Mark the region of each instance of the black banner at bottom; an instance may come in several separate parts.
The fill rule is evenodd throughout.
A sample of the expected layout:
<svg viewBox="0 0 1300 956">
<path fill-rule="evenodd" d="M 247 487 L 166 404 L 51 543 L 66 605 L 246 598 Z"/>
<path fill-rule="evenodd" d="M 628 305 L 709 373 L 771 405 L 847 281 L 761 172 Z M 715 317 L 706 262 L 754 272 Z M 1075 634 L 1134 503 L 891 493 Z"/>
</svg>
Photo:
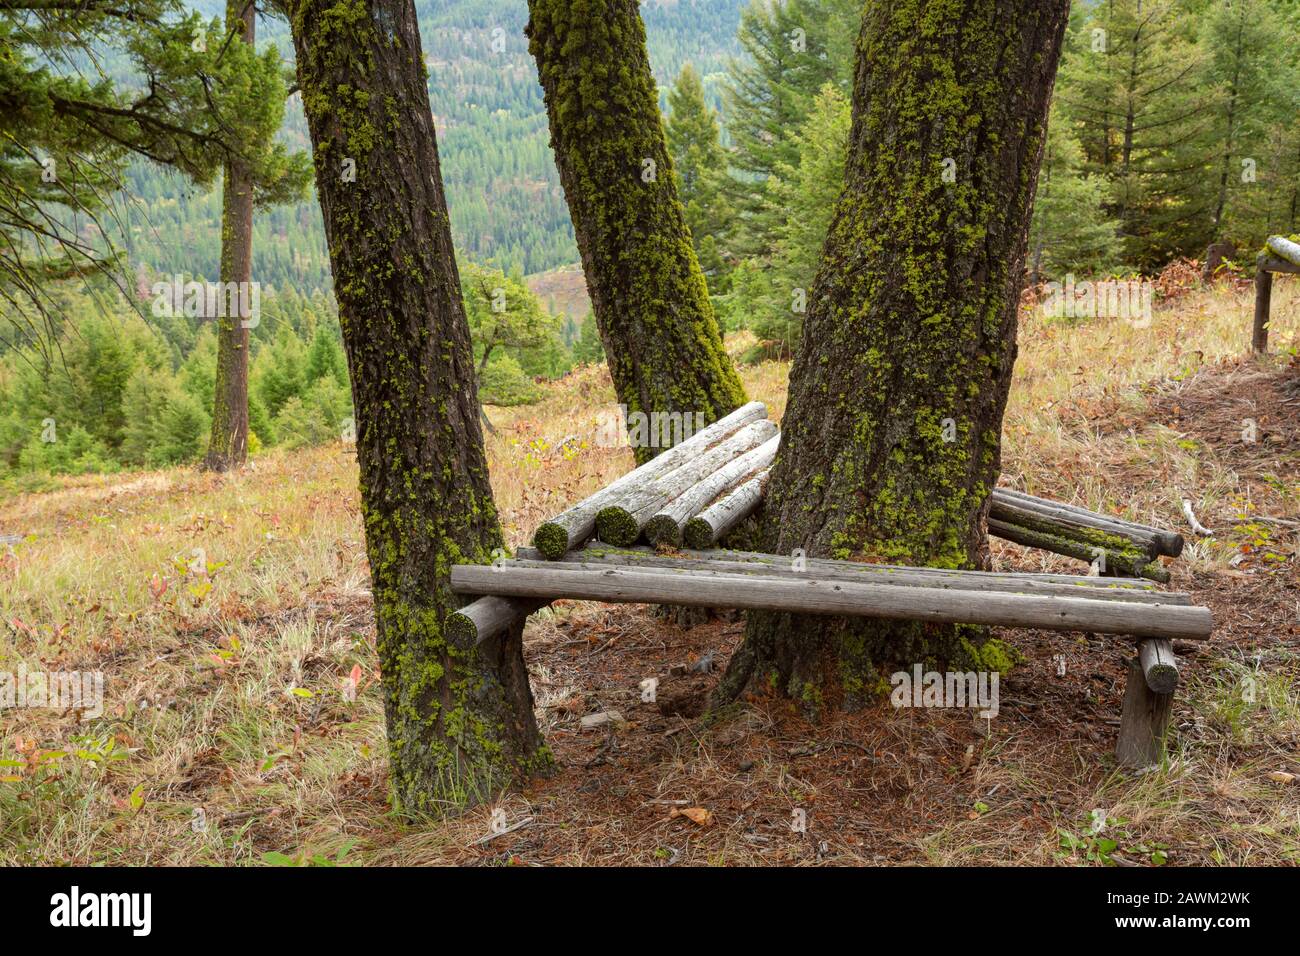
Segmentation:
<svg viewBox="0 0 1300 956">
<path fill-rule="evenodd" d="M 775 906 L 809 926 L 830 926 L 825 918 L 838 909 L 841 918 L 891 921 L 914 930 L 943 921 L 946 931 L 967 918 L 976 932 L 988 932 L 993 921 L 997 939 L 1049 932 L 1076 934 L 1106 930 L 1146 937 L 1155 932 L 1198 933 L 1226 942 L 1242 931 L 1288 926 L 1295 879 L 1293 870 L 1219 869 L 678 869 L 565 869 L 540 873 L 535 868 L 369 869 L 342 867 L 330 869 L 0 869 L 0 910 L 7 939 L 14 942 L 30 935 L 112 939 L 119 944 L 214 945 L 255 940 L 338 945 L 369 942 L 398 933 L 426 933 L 433 919 L 459 937 L 465 928 L 575 925 L 585 939 L 608 928 L 610 940 L 624 938 L 632 926 L 652 933 L 670 923 L 673 933 L 726 920 L 778 917 Z"/>
</svg>

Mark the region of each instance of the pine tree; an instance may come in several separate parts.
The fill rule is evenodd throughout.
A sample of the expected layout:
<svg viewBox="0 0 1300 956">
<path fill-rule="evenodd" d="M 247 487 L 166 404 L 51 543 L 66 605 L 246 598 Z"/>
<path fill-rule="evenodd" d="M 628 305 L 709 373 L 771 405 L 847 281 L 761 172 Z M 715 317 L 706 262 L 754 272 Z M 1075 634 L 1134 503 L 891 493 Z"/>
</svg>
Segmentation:
<svg viewBox="0 0 1300 956">
<path fill-rule="evenodd" d="M 717 117 L 705 102 L 703 86 L 693 65 L 686 63 L 668 94 L 669 116 L 665 124 L 665 132 L 677 181 L 679 194 L 698 254 L 702 239 L 715 237 L 727 216 L 719 191 L 719 181 L 727 166 L 721 144 Z M 701 263 L 707 275 L 710 268 Z"/>
<path fill-rule="evenodd" d="M 333 330 L 318 323 L 306 355 L 305 374 L 305 382 L 309 387 L 324 378 L 331 378 L 340 388 L 346 388 L 348 384 L 346 365 L 346 358 Z"/>
<path fill-rule="evenodd" d="M 282 326 L 274 341 L 259 353 L 255 379 L 255 385 L 260 399 L 267 412 L 274 418 L 290 399 L 301 396 L 306 389 L 306 358 L 301 341 L 292 328 L 287 326 Z"/>
<path fill-rule="evenodd" d="M 577 343 L 574 348 L 574 357 L 579 363 L 594 364 L 601 363 L 606 361 L 603 345 L 598 334 L 594 318 L 589 314 L 582 323 Z"/>
<path fill-rule="evenodd" d="M 799 159 L 795 168 L 779 164 L 766 186 L 774 206 L 784 211 L 784 219 L 779 226 L 768 279 L 771 293 L 753 304 L 753 329 L 771 353 L 789 358 L 799 340 L 802 319 L 836 203 L 842 191 L 850 121 L 850 103 L 834 84 L 826 83 L 814 101 L 808 119 L 791 138 Z"/>
<path fill-rule="evenodd" d="M 775 235 L 784 216 L 761 185 L 783 169 L 796 169 L 800 158 L 792 135 L 807 122 L 820 89 L 829 81 L 847 95 L 852 84 L 853 42 L 861 22 L 860 0 L 755 0 L 743 11 L 738 36 L 744 54 L 730 65 L 724 91 L 724 114 L 731 145 L 727 155 L 731 175 L 724 181 L 725 196 L 733 212 L 722 256 L 734 259 L 770 255 Z"/>
<path fill-rule="evenodd" d="M 1016 349 L 1016 321 L 1028 221 L 1052 87 L 1069 7 L 1069 0 L 950 0 L 933 4 L 866 4 L 859 44 L 845 185 L 830 228 L 791 375 L 781 443 L 766 495 L 762 551 L 944 567 L 978 567 L 988 554 L 984 528 L 989 495 L 1000 471 L 1000 433 Z M 987 666 L 979 631 L 929 624 L 765 613 L 753 613 L 717 694 L 719 700 L 733 699 L 749 687 L 776 690 L 815 711 L 860 703 L 876 692 L 894 663 L 934 660 Z"/>
<path fill-rule="evenodd" d="M 580 250 L 594 316 L 601 334 L 619 402 L 630 411 L 702 414 L 707 422 L 721 418 L 744 401 L 744 391 L 722 343 L 706 284 L 691 243 L 676 187 L 645 44 L 645 32 L 635 0 L 594 0 L 577 6 L 565 0 L 530 0 L 527 33 L 544 92 L 555 157 Z M 639 446 L 636 455 L 642 462 L 662 449 Z"/>
<path fill-rule="evenodd" d="M 1063 278 L 1068 272 L 1082 275 L 1104 273 L 1119 267 L 1122 254 L 1117 222 L 1106 215 L 1107 184 L 1101 175 L 1088 176 L 1081 171 L 1084 160 L 1082 148 L 1072 135 L 1068 120 L 1055 103 L 1051 111 L 1030 227 L 1028 264 L 1031 283 L 1037 283 L 1048 277 Z"/>
<path fill-rule="evenodd" d="M 1210 116 L 1204 150 L 1212 159 L 1207 203 L 1210 211 L 1210 242 L 1225 238 L 1256 245 L 1261 237 L 1250 235 L 1248 223 L 1260 219 L 1254 210 L 1268 198 L 1259 187 L 1259 164 L 1268 160 L 1270 132 L 1289 124 L 1294 128 L 1296 116 L 1294 86 L 1298 74 L 1287 63 L 1287 36 L 1285 21 L 1267 0 L 1236 0 L 1229 4 L 1215 4 L 1208 10 L 1203 26 L 1202 45 L 1208 55 L 1202 82 L 1207 86 Z"/>
<path fill-rule="evenodd" d="M 485 561 L 503 544 L 482 441 L 472 350 L 452 242 L 414 0 L 286 0 L 313 149 L 317 190 L 325 224 L 356 413 L 356 447 L 389 746 L 389 780 L 398 812 L 424 815 L 493 799 L 513 780 L 550 763 L 537 729 L 522 648 L 522 620 L 485 645 L 460 646 L 446 628 L 446 617 L 465 602 L 450 589 L 449 568 L 456 563 Z"/>
<path fill-rule="evenodd" d="M 1104 175 L 1110 184 L 1109 214 L 1119 221 L 1126 260 L 1140 265 L 1159 265 L 1175 254 L 1199 254 L 1207 239 L 1209 211 L 1202 188 L 1207 157 L 1202 150 L 1210 116 L 1209 103 L 1198 80 L 1204 60 L 1186 4 L 1180 0 L 1111 0 L 1090 8 L 1071 34 L 1056 93 L 1086 155 L 1085 172 Z"/>
<path fill-rule="evenodd" d="M 243 115 L 259 118 L 259 124 L 250 131 L 241 153 L 228 155 L 224 167 L 221 231 L 220 281 L 226 288 L 239 287 L 239 312 L 216 317 L 219 332 L 211 428 L 204 468 L 220 472 L 242 465 L 247 455 L 249 420 L 248 398 L 249 330 L 261 317 L 251 315 L 254 206 L 301 198 L 310 179 L 305 154 L 287 154 L 283 145 L 273 140 L 283 118 L 286 90 L 275 47 L 270 47 L 260 59 L 255 53 L 256 11 L 254 0 L 226 0 L 226 59 L 246 61 L 246 67 L 228 71 L 242 95 L 236 105 Z"/>
<path fill-rule="evenodd" d="M 202 186 L 210 185 L 226 155 L 242 155 L 244 145 L 256 136 L 258 116 L 241 97 L 249 68 L 259 72 L 264 64 L 223 54 L 222 43 L 208 43 L 209 24 L 178 0 L 79 0 L 65 3 L 42 0 L 13 0 L 0 11 L 0 62 L 3 73 L 4 109 L 0 111 L 0 271 L 14 339 L 47 346 L 57 335 L 58 297 L 50 292 L 59 279 L 101 277 L 129 292 L 114 243 L 118 231 L 112 199 L 124 185 L 129 161 L 139 158 L 170 167 Z M 101 67 L 106 52 L 121 57 L 133 77 L 130 83 L 115 83 Z"/>
</svg>

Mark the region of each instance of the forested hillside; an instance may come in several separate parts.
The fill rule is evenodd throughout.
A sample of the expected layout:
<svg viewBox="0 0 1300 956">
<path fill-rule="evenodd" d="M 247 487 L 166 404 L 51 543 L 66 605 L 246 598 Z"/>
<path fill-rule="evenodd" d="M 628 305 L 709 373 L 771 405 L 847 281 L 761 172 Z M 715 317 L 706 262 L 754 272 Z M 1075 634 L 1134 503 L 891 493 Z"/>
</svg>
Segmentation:
<svg viewBox="0 0 1300 956">
<path fill-rule="evenodd" d="M 1300 0 L 1173 0 L 1161 3 L 1074 4 L 1056 85 L 1030 233 L 1029 278 L 1153 275 L 1175 257 L 1198 257 L 1215 242 L 1229 261 L 1247 265 L 1267 234 L 1300 232 Z M 849 130 L 852 52 L 861 16 L 860 0 L 683 0 L 642 4 L 650 58 L 680 197 L 718 320 L 726 332 L 749 330 L 757 341 L 745 358 L 790 357 L 796 349 L 828 226 L 842 189 Z M 0 472 L 30 485 L 43 474 L 191 461 L 204 454 L 216 359 L 211 326 L 152 310 L 156 282 L 218 277 L 222 202 L 220 182 L 202 187 L 167 167 L 136 159 L 127 166 L 116 214 L 100 221 L 117 226 L 137 318 L 109 282 L 47 284 L 63 312 L 41 342 L 14 320 L 0 345 Z M 586 288 L 552 149 L 537 68 L 523 33 L 529 6 L 513 0 L 423 0 L 417 4 L 453 235 L 464 283 L 482 397 L 491 404 L 525 404 L 537 395 L 535 378 L 553 378 L 605 355 L 593 321 L 586 321 Z M 312 443 L 337 437 L 352 413 L 320 211 L 311 194 L 301 201 L 266 205 L 253 216 L 253 278 L 264 287 L 264 316 L 250 337 L 250 423 L 256 446 Z M 290 150 L 310 150 L 300 94 L 292 92 L 279 138 Z M 292 57 L 286 22 L 268 17 L 259 43 Z M 132 436 L 123 425 L 146 382 L 158 400 Z M 126 76 L 131 61 L 109 50 L 103 65 Z M 203 0 L 215 36 L 221 4 Z M 42 439 L 47 418 L 69 442 Z M 112 410 L 90 425 L 84 419 L 90 407 Z M 127 324 L 123 336 L 108 334 L 112 321 Z M 95 235 L 74 217 L 80 235 Z"/>
<path fill-rule="evenodd" d="M 430 97 L 457 250 L 462 256 L 526 274 L 539 273 L 578 261 L 572 230 L 550 150 L 541 91 L 523 33 L 528 6 L 513 0 L 418 0 L 417 5 L 428 69 Z M 215 275 L 219 253 L 220 190 L 194 191 L 174 176 L 141 162 L 130 171 L 131 260 L 153 272 Z M 687 61 L 706 74 L 718 74 L 739 50 L 735 32 L 744 0 L 648 0 L 642 7 L 652 64 L 661 87 L 666 87 Z M 303 292 L 329 287 L 329 268 L 318 206 L 313 196 L 304 203 L 272 209 L 259 216 L 255 226 L 254 273 L 258 280 L 278 288 L 290 283 Z M 299 96 L 291 97 L 282 136 L 293 148 L 306 149 L 309 144 Z M 289 60 L 292 54 L 285 22 L 269 18 L 262 27 L 263 42 L 276 44 Z M 208 1 L 194 6 L 213 16 L 221 5 Z"/>
</svg>

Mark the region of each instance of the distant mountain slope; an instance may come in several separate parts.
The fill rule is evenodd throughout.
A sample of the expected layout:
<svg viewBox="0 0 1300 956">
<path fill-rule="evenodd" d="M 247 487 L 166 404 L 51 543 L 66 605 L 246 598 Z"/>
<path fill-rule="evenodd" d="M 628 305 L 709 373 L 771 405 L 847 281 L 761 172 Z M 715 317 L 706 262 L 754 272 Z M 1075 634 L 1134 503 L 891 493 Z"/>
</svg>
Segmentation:
<svg viewBox="0 0 1300 956">
<path fill-rule="evenodd" d="M 526 0 L 416 0 L 430 77 L 430 104 L 437 123 L 440 154 L 457 249 L 463 255 L 529 275 L 578 261 L 572 229 L 551 154 L 542 96 L 523 32 L 527 17 Z M 130 255 L 138 268 L 162 274 L 185 272 L 215 278 L 218 271 L 220 192 L 196 193 L 174 177 L 142 164 L 132 174 Z M 738 49 L 734 36 L 745 0 L 645 0 L 642 7 L 652 65 L 662 87 L 690 60 L 703 74 L 717 73 Z M 261 214 L 256 224 L 254 277 L 273 285 L 291 284 L 304 292 L 329 285 L 329 265 L 318 209 L 315 200 Z M 299 149 L 309 145 L 300 103 L 291 102 L 282 136 Z M 292 54 L 286 24 L 270 19 L 259 27 L 261 39 Z M 225 4 L 203 0 L 194 6 L 214 16 Z"/>
</svg>

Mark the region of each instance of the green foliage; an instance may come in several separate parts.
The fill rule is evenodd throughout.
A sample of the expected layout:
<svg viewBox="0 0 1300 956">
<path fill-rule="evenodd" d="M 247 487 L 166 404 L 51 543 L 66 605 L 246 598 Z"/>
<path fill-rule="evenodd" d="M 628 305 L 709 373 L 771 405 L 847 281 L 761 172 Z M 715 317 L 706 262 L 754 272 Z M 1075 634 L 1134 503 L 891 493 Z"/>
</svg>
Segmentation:
<svg viewBox="0 0 1300 956">
<path fill-rule="evenodd" d="M 315 381 L 300 394 L 293 395 L 284 403 L 274 421 L 274 432 L 280 444 L 290 448 L 321 444 L 340 439 L 345 419 L 352 416 L 351 400 L 348 391 L 331 376 L 325 376 Z"/>
<path fill-rule="evenodd" d="M 48 292 L 53 279 L 117 274 L 120 210 L 114 196 L 133 157 L 170 167 L 204 187 L 211 184 L 226 155 L 242 156 L 264 172 L 276 197 L 300 194 L 306 177 L 306 161 L 277 146 L 264 154 L 250 152 L 249 145 L 268 141 L 279 125 L 286 88 L 277 52 L 270 48 L 260 55 L 225 45 L 219 21 L 206 22 L 178 0 L 87 0 L 74 4 L 51 4 L 42 0 L 17 0 L 0 12 L 0 84 L 5 91 L 0 128 L 0 285 L 17 338 L 28 343 L 57 334 L 57 302 Z"/>
<path fill-rule="evenodd" d="M 807 121 L 789 138 L 797 152 L 797 167 L 778 162 L 775 175 L 765 183 L 773 206 L 783 211 L 784 219 L 778 224 L 771 266 L 763 276 L 769 287 L 767 296 L 753 301 L 751 327 L 770 353 L 784 357 L 792 355 L 800 336 L 802 319 L 820 261 L 822 248 L 834 209 L 844 184 L 844 167 L 851 118 L 849 100 L 834 84 L 827 83 L 813 100 Z"/>
<path fill-rule="evenodd" d="M 77 475 L 90 473 L 115 471 L 117 467 L 108 450 L 100 440 L 93 437 L 83 427 L 73 425 L 59 440 L 48 442 L 34 435 L 28 440 L 19 453 L 17 471 L 24 472 Z"/>
<path fill-rule="evenodd" d="M 316 327 L 306 358 L 305 379 L 308 385 L 313 384 L 324 378 L 329 377 L 339 386 L 346 387 L 348 378 L 345 355 L 336 328 L 332 329 L 322 324 Z"/>
<path fill-rule="evenodd" d="M 60 304 L 68 319 L 48 353 L 34 346 L 0 353 L 0 477 L 107 472 L 126 467 L 158 467 L 195 462 L 206 452 L 216 360 L 216 338 L 213 323 L 178 317 L 141 318 L 119 298 L 102 300 L 59 288 Z M 251 331 L 249 418 L 252 451 L 278 446 L 294 448 L 339 440 L 353 414 L 350 380 L 333 300 L 317 293 L 309 298 L 288 290 L 263 296 L 261 323 Z M 511 405 L 535 401 L 541 392 L 533 379 L 563 375 L 574 361 L 561 339 L 559 318 L 550 315 L 519 277 L 507 277 L 498 270 L 465 263 L 460 269 L 474 332 L 475 359 L 488 362 L 480 374 L 483 401 Z M 493 290 L 502 289 L 503 312 L 493 312 Z M 597 339 L 593 361 L 601 359 Z M 595 331 L 589 319 L 583 329 Z"/>
<path fill-rule="evenodd" d="M 507 276 L 498 269 L 465 263 L 460 266 L 462 292 L 474 350 L 474 356 L 481 382 L 489 366 L 507 357 L 511 363 L 503 367 L 503 375 L 511 368 L 518 369 L 519 376 L 536 375 L 556 378 L 571 367 L 572 361 L 562 339 L 560 318 L 549 313 L 536 295 L 529 290 L 519 275 Z M 518 402 L 499 402 L 482 395 L 483 402 L 495 404 L 518 404 Z"/>
<path fill-rule="evenodd" d="M 124 467 L 160 467 L 195 462 L 207 451 L 216 339 L 211 324 L 200 324 L 197 331 L 164 321 L 147 324 L 120 300 L 110 314 L 88 296 L 61 293 L 68 321 L 49 356 L 34 346 L 0 355 L 0 478 L 115 471 Z M 252 334 L 250 421 L 254 450 L 280 444 L 292 447 L 339 440 L 346 419 L 352 415 L 350 389 L 334 311 L 324 299 L 271 295 L 264 300 L 264 322 Z M 311 347 L 303 347 L 302 335 L 310 336 Z"/>
<path fill-rule="evenodd" d="M 773 202 L 771 191 L 755 187 L 799 166 L 799 147 L 794 135 L 808 120 L 819 92 L 829 82 L 847 96 L 852 86 L 853 44 L 861 25 L 862 5 L 858 0 L 786 0 L 774 3 L 752 2 L 742 13 L 738 37 L 744 55 L 730 64 L 724 94 L 726 124 L 731 144 L 728 155 L 731 171 L 723 190 L 734 210 L 724 246 L 723 256 L 732 259 L 771 255 L 785 211 Z"/>
<path fill-rule="evenodd" d="M 135 466 L 158 467 L 193 461 L 203 453 L 210 423 L 205 409 L 196 398 L 181 389 L 176 379 L 167 370 L 139 367 L 128 383 L 122 404 L 125 421 L 119 452 L 122 462 Z"/>
<path fill-rule="evenodd" d="M 479 390 L 480 400 L 485 404 L 507 406 L 525 404 L 536 401 L 540 396 L 540 391 L 527 375 L 514 357 L 507 353 L 503 353 L 488 364 L 481 372 Z"/>
<path fill-rule="evenodd" d="M 1054 107 L 1050 118 L 1030 228 L 1029 253 L 1027 267 L 1033 278 L 1063 278 L 1069 271 L 1080 275 L 1104 273 L 1117 267 L 1122 255 L 1117 221 L 1108 217 L 1105 210 L 1107 189 L 1103 176 L 1083 174 L 1083 149 L 1073 137 L 1067 119 L 1061 115 L 1059 102 Z"/>
<path fill-rule="evenodd" d="M 253 388 L 269 415 L 275 418 L 288 401 L 303 394 L 308 383 L 306 373 L 307 362 L 301 339 L 291 326 L 281 326 L 269 348 L 259 355 L 250 374 Z"/>
<path fill-rule="evenodd" d="M 1199 255 L 1211 240 L 1226 238 L 1253 245 L 1266 228 L 1284 229 L 1297 215 L 1291 204 L 1300 185 L 1300 141 L 1294 131 L 1300 78 L 1294 46 L 1286 41 L 1296 30 L 1295 12 L 1268 0 L 1244 0 L 1230 4 L 1180 0 L 1155 6 L 1134 0 L 1117 0 L 1083 9 L 1069 32 L 1057 88 L 1058 112 L 1083 149 L 1084 173 L 1101 176 L 1107 185 L 1106 216 L 1117 220 L 1126 262 L 1145 268 L 1157 268 L 1176 255 Z"/>
<path fill-rule="evenodd" d="M 603 344 L 599 336 L 597 325 L 593 316 L 588 315 L 582 323 L 578 339 L 573 348 L 573 356 L 576 362 L 586 364 L 598 364 L 606 360 Z"/>
<path fill-rule="evenodd" d="M 665 133 L 677 180 L 679 195 L 698 255 L 705 249 L 708 256 L 700 255 L 702 269 L 719 292 L 713 277 L 720 272 L 722 263 L 717 251 L 716 238 L 729 218 L 729 207 L 721 193 L 721 179 L 726 169 L 726 159 L 720 143 L 719 126 L 716 115 L 706 104 L 701 79 L 690 63 L 684 66 L 668 96 L 670 114 L 665 123 Z"/>
<path fill-rule="evenodd" d="M 1293 10 L 1289 23 L 1283 9 L 1269 0 L 1235 0 L 1230 4 L 1211 4 L 1201 25 L 1200 42 L 1206 61 L 1201 80 L 1209 91 L 1209 113 L 1205 141 L 1196 145 L 1211 157 L 1203 202 L 1209 208 L 1212 240 L 1228 239 L 1240 247 L 1249 247 L 1271 232 L 1295 229 L 1295 209 L 1286 209 L 1300 187 L 1300 131 L 1295 120 L 1300 111 L 1300 76 L 1295 48 L 1300 25 Z"/>
</svg>

